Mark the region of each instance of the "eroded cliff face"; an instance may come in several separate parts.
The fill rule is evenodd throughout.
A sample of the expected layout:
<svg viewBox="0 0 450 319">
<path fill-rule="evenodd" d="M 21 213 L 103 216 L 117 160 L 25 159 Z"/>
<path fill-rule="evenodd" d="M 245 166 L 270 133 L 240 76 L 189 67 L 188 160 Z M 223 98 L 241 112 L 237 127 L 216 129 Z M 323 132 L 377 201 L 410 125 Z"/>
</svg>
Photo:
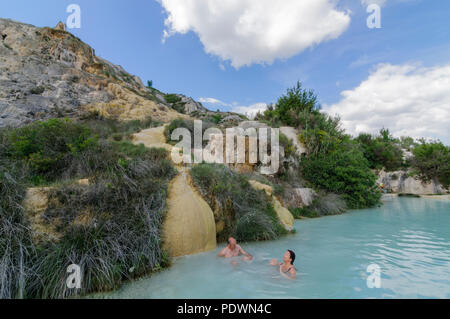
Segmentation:
<svg viewBox="0 0 450 319">
<path fill-rule="evenodd" d="M 167 121 L 179 117 L 179 113 L 168 107 L 161 98 L 157 91 L 144 86 L 139 78 L 128 73 L 121 67 L 113 64 L 97 56 L 92 48 L 70 33 L 58 28 L 41 28 L 5 19 L 0 19 L 0 127 L 22 125 L 37 120 L 47 119 L 53 117 L 78 117 L 92 113 L 122 120 L 139 119 L 150 116 L 158 120 Z"/>
<path fill-rule="evenodd" d="M 403 194 L 425 195 L 446 194 L 448 191 L 443 188 L 438 182 L 434 181 L 424 183 L 410 175 L 409 172 L 404 171 L 388 172 L 382 171 L 378 173 L 378 178 L 377 182 L 379 185 L 383 184 L 386 191 L 390 193 Z"/>
</svg>

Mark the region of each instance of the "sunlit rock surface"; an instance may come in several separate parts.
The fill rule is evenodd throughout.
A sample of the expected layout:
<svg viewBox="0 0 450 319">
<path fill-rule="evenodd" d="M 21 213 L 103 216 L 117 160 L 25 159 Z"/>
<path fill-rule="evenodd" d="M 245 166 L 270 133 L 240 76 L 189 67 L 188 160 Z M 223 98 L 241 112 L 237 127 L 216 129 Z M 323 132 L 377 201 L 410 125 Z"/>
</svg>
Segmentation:
<svg viewBox="0 0 450 319">
<path fill-rule="evenodd" d="M 144 86 L 139 78 L 126 72 L 121 66 L 115 65 L 97 56 L 92 48 L 60 26 L 53 28 L 39 28 L 31 25 L 0 18 L 0 127 L 24 125 L 36 120 L 43 120 L 55 117 L 71 117 L 76 118 L 92 114 L 97 114 L 109 118 L 124 120 L 140 119 L 151 116 L 155 119 L 167 122 L 182 115 L 167 106 L 156 97 L 158 91 Z"/>
<path fill-rule="evenodd" d="M 425 183 L 409 175 L 409 173 L 404 171 L 387 172 L 383 171 L 379 172 L 377 181 L 378 185 L 384 185 L 384 189 L 388 192 L 403 194 L 427 195 L 440 194 L 446 194 L 447 192 L 438 182 L 434 181 L 429 182 Z"/>
<path fill-rule="evenodd" d="M 209 251 L 216 248 L 216 226 L 213 212 L 207 203 L 193 187 L 186 172 L 181 172 L 171 183 L 169 189 L 168 202 L 168 209 L 163 228 L 163 236 L 164 248 L 169 252 L 170 256 L 175 257 L 194 254 Z"/>
<path fill-rule="evenodd" d="M 264 190 L 268 196 L 273 196 L 272 203 L 274 208 L 280 222 L 286 230 L 291 231 L 293 228 L 295 219 L 288 209 L 285 208 L 282 204 L 273 194 L 273 189 L 271 186 L 255 181 L 250 181 L 251 186 L 255 189 L 260 190 Z"/>
</svg>

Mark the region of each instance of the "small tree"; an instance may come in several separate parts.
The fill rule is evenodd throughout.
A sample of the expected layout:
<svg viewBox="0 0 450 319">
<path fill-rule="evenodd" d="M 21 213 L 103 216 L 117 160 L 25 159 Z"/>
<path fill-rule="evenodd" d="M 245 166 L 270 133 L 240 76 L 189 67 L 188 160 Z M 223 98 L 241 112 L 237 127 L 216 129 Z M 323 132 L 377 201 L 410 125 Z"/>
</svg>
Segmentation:
<svg viewBox="0 0 450 319">
<path fill-rule="evenodd" d="M 147 82 L 147 87 L 149 88 L 153 88 L 153 82 L 154 81 L 150 80 L 148 81 Z"/>
<path fill-rule="evenodd" d="M 449 188 L 450 186 L 450 148 L 439 141 L 435 141 L 428 143 L 424 140 L 420 140 L 421 143 L 413 149 L 414 158 L 412 160 L 412 164 L 417 173 L 422 181 L 438 180 L 444 187 Z"/>
</svg>

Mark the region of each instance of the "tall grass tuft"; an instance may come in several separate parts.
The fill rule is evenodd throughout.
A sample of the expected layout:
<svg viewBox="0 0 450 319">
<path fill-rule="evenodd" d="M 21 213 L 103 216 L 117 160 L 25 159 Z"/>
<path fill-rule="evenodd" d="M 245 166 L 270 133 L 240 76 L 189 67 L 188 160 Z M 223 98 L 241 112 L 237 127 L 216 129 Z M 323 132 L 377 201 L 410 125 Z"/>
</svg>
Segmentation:
<svg viewBox="0 0 450 319">
<path fill-rule="evenodd" d="M 46 122 L 39 122 L 23 128 L 0 130 L 0 298 L 65 298 L 95 292 L 107 291 L 118 287 L 123 281 L 150 273 L 168 265 L 168 259 L 161 247 L 160 232 L 165 210 L 168 183 L 175 175 L 175 170 L 169 160 L 167 151 L 163 149 L 147 149 L 142 145 L 136 146 L 127 141 L 114 141 L 99 125 L 98 132 L 106 135 L 93 133 L 86 125 L 65 120 L 51 120 Z M 37 182 L 42 185 L 42 175 L 52 188 L 48 191 L 49 205 L 42 217 L 43 226 L 48 226 L 57 234 L 56 238 L 38 242 L 34 238 L 22 206 L 26 189 Z M 82 289 L 70 290 L 66 287 L 67 267 L 72 264 L 80 265 L 82 272 Z M 88 185 L 81 185 L 76 180 L 86 178 L 90 181 Z M 53 161 L 49 167 L 47 161 Z"/>
<path fill-rule="evenodd" d="M 26 297 L 25 288 L 31 274 L 30 269 L 31 259 L 33 258 L 34 252 L 31 241 L 30 230 L 24 214 L 24 210 L 21 205 L 25 191 L 21 181 L 16 179 L 10 173 L 12 168 L 7 168 L 0 163 L 0 299 L 22 298 Z"/>
<path fill-rule="evenodd" d="M 247 177 L 233 171 L 229 168 L 223 165 L 211 164 L 202 164 L 192 168 L 191 173 L 195 184 L 211 207 L 215 209 L 216 222 L 224 222 L 225 226 L 223 231 L 218 234 L 218 241 L 225 241 L 229 236 L 233 236 L 242 241 L 246 241 L 269 240 L 277 238 L 286 232 L 280 224 L 273 208 L 264 191 L 259 191 L 252 188 L 248 181 Z"/>
</svg>

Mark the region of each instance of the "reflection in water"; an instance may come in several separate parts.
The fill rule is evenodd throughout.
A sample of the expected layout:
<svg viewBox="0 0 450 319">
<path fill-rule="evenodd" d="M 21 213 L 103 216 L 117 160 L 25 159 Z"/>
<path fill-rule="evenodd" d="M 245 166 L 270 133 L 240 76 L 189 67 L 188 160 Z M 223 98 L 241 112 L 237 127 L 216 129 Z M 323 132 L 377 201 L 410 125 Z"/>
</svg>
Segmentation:
<svg viewBox="0 0 450 319">
<path fill-rule="evenodd" d="M 343 215 L 296 222 L 297 234 L 285 237 L 278 241 L 242 245 L 245 249 L 253 254 L 255 258 L 252 262 L 246 262 L 236 259 L 238 265 L 233 265 L 232 261 L 216 258 L 218 251 L 176 259 L 172 268 L 154 276 L 125 285 L 120 291 L 100 297 L 115 298 L 422 298 L 450 298 L 450 202 L 437 200 L 409 198 L 389 199 L 383 207 L 348 213 Z M 279 274 L 278 269 L 268 265 L 272 258 L 281 259 L 282 255 L 288 248 L 296 251 L 297 257 L 295 265 L 298 270 L 298 279 L 294 281 L 285 279 Z M 369 289 L 366 284 L 367 266 L 374 263 L 381 266 L 381 289 Z"/>
</svg>

